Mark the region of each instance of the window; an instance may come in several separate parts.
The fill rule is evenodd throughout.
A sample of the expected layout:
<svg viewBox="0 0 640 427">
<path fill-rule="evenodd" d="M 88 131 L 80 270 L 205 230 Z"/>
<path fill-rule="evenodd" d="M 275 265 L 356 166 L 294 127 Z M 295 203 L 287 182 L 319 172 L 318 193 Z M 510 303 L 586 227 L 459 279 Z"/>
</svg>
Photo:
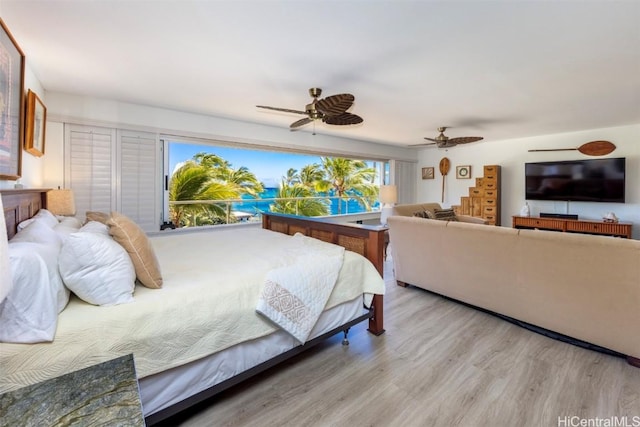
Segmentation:
<svg viewBox="0 0 640 427">
<path fill-rule="evenodd" d="M 388 162 L 350 159 L 299 153 L 259 150 L 171 140 L 166 140 L 165 145 L 167 153 L 166 202 L 165 216 L 178 226 L 195 226 L 259 220 L 260 212 L 271 211 L 310 216 L 321 216 L 363 212 L 378 208 L 378 187 L 389 170 Z M 333 185 L 340 177 L 346 174 L 343 186 Z M 192 200 L 209 200 L 195 205 Z"/>
<path fill-rule="evenodd" d="M 75 190 L 77 212 L 81 217 L 86 211 L 121 212 L 131 218 L 147 232 L 158 231 L 162 223 L 170 221 L 181 226 L 211 225 L 260 220 L 260 213 L 269 211 L 311 216 L 323 216 L 364 212 L 379 209 L 378 194 L 379 185 L 389 179 L 389 161 L 351 159 L 313 154 L 275 151 L 259 148 L 252 149 L 159 138 L 157 134 L 91 126 L 65 124 L 65 187 Z M 343 186 L 334 185 L 346 174 Z"/>
</svg>

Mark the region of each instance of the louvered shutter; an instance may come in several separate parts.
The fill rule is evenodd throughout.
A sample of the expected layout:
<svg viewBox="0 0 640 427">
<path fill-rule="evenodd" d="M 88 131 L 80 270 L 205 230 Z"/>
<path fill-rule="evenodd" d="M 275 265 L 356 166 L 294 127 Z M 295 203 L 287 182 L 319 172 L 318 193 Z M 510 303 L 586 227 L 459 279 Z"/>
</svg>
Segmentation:
<svg viewBox="0 0 640 427">
<path fill-rule="evenodd" d="M 398 160 L 392 160 L 391 163 L 392 174 L 394 178 L 394 182 L 397 186 L 398 192 L 398 204 L 408 204 L 416 202 L 416 186 L 417 164 L 413 162 L 402 161 Z"/>
<path fill-rule="evenodd" d="M 80 125 L 65 124 L 65 186 L 74 190 L 77 213 L 77 218 L 84 219 L 87 210 L 105 212 L 118 211 L 131 218 L 146 231 L 158 231 L 160 222 L 161 172 L 162 162 L 159 143 L 154 134 Z"/>
<path fill-rule="evenodd" d="M 118 210 L 133 220 L 146 231 L 158 231 L 160 219 L 161 176 L 160 171 L 161 160 L 160 155 L 160 143 L 153 134 L 148 133 L 125 131 L 118 131 L 118 173 L 120 180 L 118 198 Z"/>
<path fill-rule="evenodd" d="M 66 124 L 65 129 L 65 186 L 74 190 L 76 208 L 78 217 L 83 219 L 87 211 L 111 212 L 115 208 L 116 194 L 116 173 L 115 169 L 116 133 L 114 129 L 89 126 L 72 125 Z"/>
</svg>

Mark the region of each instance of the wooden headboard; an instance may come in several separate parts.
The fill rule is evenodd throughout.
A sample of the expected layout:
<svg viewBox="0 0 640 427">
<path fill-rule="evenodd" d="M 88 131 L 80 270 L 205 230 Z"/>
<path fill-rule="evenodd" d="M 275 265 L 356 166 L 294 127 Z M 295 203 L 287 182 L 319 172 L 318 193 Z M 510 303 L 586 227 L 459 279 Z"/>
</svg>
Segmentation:
<svg viewBox="0 0 640 427">
<path fill-rule="evenodd" d="M 17 230 L 17 225 L 21 222 L 32 217 L 37 213 L 39 209 L 46 207 L 46 194 L 49 189 L 8 189 L 6 190 L 0 190 L 0 194 L 2 199 L 8 239 L 14 236 Z"/>
</svg>

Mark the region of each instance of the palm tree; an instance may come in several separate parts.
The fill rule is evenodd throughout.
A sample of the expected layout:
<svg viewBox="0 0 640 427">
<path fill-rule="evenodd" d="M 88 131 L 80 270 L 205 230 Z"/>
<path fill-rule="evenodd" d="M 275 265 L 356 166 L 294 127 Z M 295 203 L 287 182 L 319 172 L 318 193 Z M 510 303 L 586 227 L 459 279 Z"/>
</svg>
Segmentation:
<svg viewBox="0 0 640 427">
<path fill-rule="evenodd" d="M 205 167 L 215 170 L 219 168 L 225 168 L 230 167 L 230 163 L 226 160 L 216 154 L 203 152 L 199 152 L 193 156 L 193 160 L 197 163 Z"/>
<path fill-rule="evenodd" d="M 231 188 L 223 183 L 212 181 L 210 169 L 190 159 L 174 171 L 169 184 L 169 200 L 174 201 L 209 200 L 235 198 L 237 193 Z M 193 226 L 199 224 L 215 222 L 214 218 L 226 215 L 224 209 L 218 205 L 210 204 L 186 204 L 184 205 L 170 205 L 170 213 L 172 222 L 177 226 Z"/>
<path fill-rule="evenodd" d="M 301 170 L 299 175 L 299 182 L 304 186 L 316 192 L 319 191 L 319 183 L 323 182 L 324 176 L 324 172 L 320 164 L 314 163 L 309 165 L 305 165 Z"/>
<path fill-rule="evenodd" d="M 228 167 L 218 170 L 218 179 L 220 179 L 228 185 L 230 185 L 238 194 L 235 198 L 240 198 L 244 194 L 250 195 L 254 198 L 259 198 L 259 193 L 264 191 L 263 185 L 249 169 L 243 166 L 237 169 L 232 169 L 234 168 Z M 227 217 L 231 218 L 231 205 L 227 203 Z"/>
<path fill-rule="evenodd" d="M 233 186 L 239 194 L 247 194 L 255 197 L 264 190 L 263 185 L 249 169 L 243 166 L 235 170 L 228 161 L 215 154 L 211 153 L 200 152 L 194 155 L 194 160 L 211 171 L 212 175 L 216 180 L 227 183 Z"/>
<path fill-rule="evenodd" d="M 245 167 L 234 169 L 228 161 L 213 153 L 200 152 L 174 172 L 170 184 L 169 199 L 173 201 L 239 199 L 244 193 L 256 197 L 264 190 L 263 186 L 252 172 Z M 233 217 L 230 212 L 231 206 L 227 203 L 226 208 L 213 204 L 173 205 L 171 209 L 172 220 L 176 226 L 189 225 L 219 224 L 231 221 Z"/>
<path fill-rule="evenodd" d="M 299 184 L 300 182 L 300 176 L 297 170 L 293 168 L 289 168 L 285 177 L 283 177 L 283 183 L 286 183 L 286 185 L 292 185 Z"/>
<path fill-rule="evenodd" d="M 300 183 L 288 184 L 289 173 L 287 177 L 283 177 L 281 184 L 276 197 L 279 199 L 296 198 L 300 198 L 297 200 L 278 200 L 269 206 L 271 212 L 291 214 L 303 216 L 326 216 L 330 212 L 328 203 L 324 200 L 309 198 L 316 195 L 313 191 Z"/>
<path fill-rule="evenodd" d="M 258 197 L 258 195 L 264 191 L 264 186 L 248 168 L 243 166 L 237 169 L 228 168 L 221 171 L 220 178 L 227 183 L 233 185 L 240 194 L 246 194 L 254 197 Z"/>
<path fill-rule="evenodd" d="M 324 191 L 332 193 L 339 197 L 338 214 L 342 211 L 340 201 L 344 199 L 355 199 L 369 212 L 373 204 L 378 198 L 379 187 L 375 184 L 376 172 L 375 168 L 369 167 L 364 161 L 337 157 L 336 158 L 322 157 L 321 159 L 324 176 L 323 180 L 316 183 L 316 188 L 320 191 Z"/>
</svg>

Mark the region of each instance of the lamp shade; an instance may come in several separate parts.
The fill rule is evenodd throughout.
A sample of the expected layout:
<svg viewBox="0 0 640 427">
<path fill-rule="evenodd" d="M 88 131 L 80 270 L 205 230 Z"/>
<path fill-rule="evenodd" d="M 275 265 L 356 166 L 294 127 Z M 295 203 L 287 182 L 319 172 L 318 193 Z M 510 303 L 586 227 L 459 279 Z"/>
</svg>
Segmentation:
<svg viewBox="0 0 640 427">
<path fill-rule="evenodd" d="M 55 190 L 51 190 L 47 192 L 47 210 L 56 215 L 67 216 L 72 216 L 76 213 L 73 190 L 68 189 L 59 189 Z"/>
<path fill-rule="evenodd" d="M 388 204 L 395 204 L 397 201 L 397 185 L 381 185 L 379 194 L 380 202 L 385 205 Z"/>
</svg>

